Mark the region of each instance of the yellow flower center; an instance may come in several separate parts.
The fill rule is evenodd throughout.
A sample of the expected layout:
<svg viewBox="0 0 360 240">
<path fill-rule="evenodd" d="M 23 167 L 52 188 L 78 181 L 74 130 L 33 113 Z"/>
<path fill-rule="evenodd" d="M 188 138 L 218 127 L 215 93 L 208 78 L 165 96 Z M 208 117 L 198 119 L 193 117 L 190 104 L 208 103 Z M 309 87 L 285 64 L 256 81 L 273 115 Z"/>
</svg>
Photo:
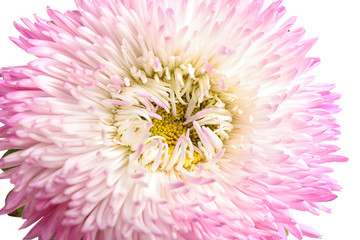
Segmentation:
<svg viewBox="0 0 360 240">
<path fill-rule="evenodd" d="M 153 125 L 150 131 L 153 136 L 159 136 L 163 137 L 165 142 L 169 145 L 169 155 L 171 156 L 178 140 L 182 134 L 186 134 L 187 129 L 192 128 L 192 123 L 183 124 L 186 120 L 185 115 L 187 106 L 177 102 L 176 107 L 176 116 L 173 115 L 171 111 L 168 114 L 163 108 L 159 108 L 156 113 L 161 116 L 162 120 L 152 118 Z M 190 165 L 198 163 L 202 157 L 198 152 L 194 152 L 193 160 L 186 153 L 186 159 L 183 167 L 189 167 Z M 200 139 L 195 129 L 193 127 L 190 131 L 190 138 L 194 146 L 197 146 L 197 142 L 201 140 Z M 205 100 L 201 105 L 193 110 L 193 115 L 200 111 L 204 109 L 207 103 Z M 209 126 L 212 130 L 217 128 L 216 124 Z"/>
<path fill-rule="evenodd" d="M 157 114 L 161 116 L 162 120 L 157 119 L 153 118 L 153 126 L 150 130 L 153 136 L 160 136 L 165 138 L 165 142 L 170 146 L 175 146 L 177 141 L 182 134 L 186 134 L 188 127 L 191 127 L 191 124 L 183 125 L 183 123 L 185 120 L 185 113 L 186 109 L 184 105 L 177 103 L 176 106 L 177 116 L 175 117 L 172 113 L 168 113 L 162 108 L 158 108 Z"/>
</svg>

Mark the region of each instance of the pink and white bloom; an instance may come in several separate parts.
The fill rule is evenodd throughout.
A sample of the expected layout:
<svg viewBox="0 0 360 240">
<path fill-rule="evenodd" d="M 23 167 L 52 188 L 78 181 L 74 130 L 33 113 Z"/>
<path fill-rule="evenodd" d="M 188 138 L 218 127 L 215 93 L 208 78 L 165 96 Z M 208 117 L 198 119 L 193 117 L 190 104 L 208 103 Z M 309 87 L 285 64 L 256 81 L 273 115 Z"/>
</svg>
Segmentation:
<svg viewBox="0 0 360 240">
<path fill-rule="evenodd" d="M 340 95 L 332 92 L 333 85 L 315 83 L 308 71 L 319 63 L 319 59 L 305 56 L 317 39 L 303 40 L 304 28 L 292 29 L 295 17 L 284 19 L 285 9 L 279 0 L 265 7 L 262 0 L 76 0 L 78 10 L 64 13 L 48 8 L 49 19 L 35 18 L 35 23 L 25 18 L 23 25 L 15 24 L 22 36 L 10 39 L 20 47 L 38 58 L 26 65 L 1 69 L 0 92 L 1 150 L 22 149 L 1 159 L 0 168 L 14 167 L 0 175 L 11 180 L 14 188 L 0 213 L 7 214 L 25 205 L 22 217 L 26 219 L 23 229 L 35 223 L 25 239 L 49 239 L 55 234 L 54 239 L 89 240 L 156 239 L 204 239 L 277 240 L 286 239 L 285 228 L 297 238 L 320 236 L 315 230 L 298 222 L 292 216 L 293 209 L 317 214 L 317 210 L 330 211 L 320 203 L 335 199 L 340 186 L 326 174 L 333 170 L 321 164 L 347 160 L 335 154 L 339 148 L 329 142 L 337 139 L 340 130 L 332 115 L 340 110 L 334 102 Z"/>
</svg>

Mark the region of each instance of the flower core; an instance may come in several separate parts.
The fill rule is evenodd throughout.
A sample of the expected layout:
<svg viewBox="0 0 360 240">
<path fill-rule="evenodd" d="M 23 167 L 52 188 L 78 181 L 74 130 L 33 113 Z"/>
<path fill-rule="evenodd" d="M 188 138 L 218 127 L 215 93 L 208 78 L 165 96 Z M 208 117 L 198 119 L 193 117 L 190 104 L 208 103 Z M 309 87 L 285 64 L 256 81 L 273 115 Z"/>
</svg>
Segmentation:
<svg viewBox="0 0 360 240">
<path fill-rule="evenodd" d="M 172 113 L 168 113 L 161 107 L 156 113 L 161 116 L 161 120 L 153 118 L 153 126 L 150 130 L 153 136 L 159 136 L 163 137 L 169 146 L 174 146 L 182 134 L 186 134 L 186 130 L 190 127 L 189 124 L 184 125 L 185 115 L 185 106 L 178 103 L 176 106 L 176 117 Z M 191 138 L 193 144 L 195 139 Z"/>
<path fill-rule="evenodd" d="M 170 171 L 175 170 L 180 171 L 184 168 L 191 171 L 196 169 L 198 162 L 215 162 L 216 159 L 221 157 L 225 150 L 223 141 L 229 139 L 229 133 L 233 130 L 232 122 L 235 106 L 233 102 L 237 97 L 226 91 L 226 87 L 222 80 L 225 76 L 214 68 L 206 68 L 206 64 L 190 63 L 179 56 L 172 56 L 167 60 L 160 60 L 158 56 L 149 53 L 137 59 L 137 64 L 131 68 L 130 75 L 121 78 L 113 76 L 114 85 L 109 85 L 108 89 L 112 98 L 107 100 L 110 104 L 114 104 L 116 108 L 112 110 L 113 117 L 107 124 L 116 128 L 110 128 L 109 135 L 113 142 L 128 149 L 130 162 L 135 162 L 152 171 Z"/>
<path fill-rule="evenodd" d="M 177 142 L 180 139 L 181 135 L 186 135 L 187 130 L 189 129 L 189 137 L 192 144 L 198 147 L 198 142 L 201 141 L 198 134 L 194 128 L 192 123 L 185 124 L 186 120 L 186 114 L 187 106 L 180 103 L 175 104 L 176 111 L 167 113 L 165 109 L 161 108 L 156 112 L 161 118 L 161 119 L 152 118 L 153 125 L 150 131 L 153 137 L 157 137 L 159 136 L 164 138 L 164 142 L 168 144 L 169 150 L 170 155 L 172 155 Z M 190 167 L 191 164 L 195 164 L 201 161 L 201 156 L 198 152 L 194 152 L 193 156 L 191 157 L 186 153 L 184 167 Z M 194 109 L 193 114 L 195 114 L 202 110 L 204 110 L 206 105 L 208 104 L 208 101 L 204 101 L 200 106 Z M 218 125 L 205 125 L 214 132 Z"/>
<path fill-rule="evenodd" d="M 180 104 L 182 103 L 177 103 L 175 112 L 176 116 L 172 114 L 172 112 L 168 113 L 165 109 L 161 108 L 156 112 L 160 117 L 161 115 L 161 119 L 152 118 L 153 126 L 150 130 L 153 136 L 160 136 L 164 138 L 166 143 L 170 146 L 175 147 L 176 143 L 182 134 L 186 134 L 187 129 L 190 129 L 190 138 L 193 145 L 197 145 L 197 142 L 201 140 L 193 127 L 191 123 L 184 124 L 186 121 L 185 113 L 186 115 L 186 105 Z M 204 101 L 199 107 L 194 109 L 193 114 L 195 114 L 202 110 L 204 110 L 206 106 L 208 101 Z M 213 131 L 217 129 L 217 125 L 206 125 Z"/>
</svg>

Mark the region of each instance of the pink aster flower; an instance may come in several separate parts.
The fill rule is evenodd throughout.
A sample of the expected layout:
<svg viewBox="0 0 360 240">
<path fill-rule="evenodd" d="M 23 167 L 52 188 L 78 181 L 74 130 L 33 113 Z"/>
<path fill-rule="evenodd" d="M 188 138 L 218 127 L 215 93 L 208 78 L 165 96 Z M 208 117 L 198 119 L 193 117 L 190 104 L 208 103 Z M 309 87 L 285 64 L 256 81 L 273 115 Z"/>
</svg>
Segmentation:
<svg viewBox="0 0 360 240">
<path fill-rule="evenodd" d="M 1 168 L 12 168 L 2 173 L 1 178 L 9 178 L 14 186 L 1 213 L 5 215 L 25 205 L 22 216 L 26 220 L 22 228 L 35 224 L 25 238 L 85 240 L 156 239 L 206 239 L 275 240 L 286 239 L 285 229 L 297 238 L 320 236 L 313 229 L 298 222 L 292 216 L 293 209 L 317 214 L 317 210 L 330 211 L 320 203 L 335 199 L 340 186 L 326 174 L 332 170 L 322 164 L 328 162 L 345 161 L 346 158 L 334 154 L 339 148 L 328 141 L 336 140 L 339 131 L 333 115 L 340 110 L 334 102 L 340 95 L 332 92 L 333 85 L 313 83 L 313 77 L 307 72 L 318 64 L 319 59 L 305 56 L 316 40 L 303 40 L 304 28 L 292 29 L 295 17 L 284 19 L 285 9 L 279 0 L 264 8 L 262 0 L 167 0 L 76 0 L 78 10 L 62 13 L 48 8 L 49 20 L 35 16 L 35 22 L 24 19 L 24 25 L 14 24 L 22 35 L 11 40 L 37 59 L 26 65 L 1 69 L 0 89 L 1 127 L 1 150 L 20 149 L 0 160 Z"/>
</svg>

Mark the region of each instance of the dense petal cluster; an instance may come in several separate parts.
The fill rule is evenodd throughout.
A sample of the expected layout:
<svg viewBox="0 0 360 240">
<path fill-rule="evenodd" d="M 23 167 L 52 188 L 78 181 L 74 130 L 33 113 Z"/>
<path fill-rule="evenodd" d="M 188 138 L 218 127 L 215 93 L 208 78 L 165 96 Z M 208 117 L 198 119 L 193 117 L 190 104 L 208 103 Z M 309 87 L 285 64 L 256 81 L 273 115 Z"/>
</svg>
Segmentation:
<svg viewBox="0 0 360 240">
<path fill-rule="evenodd" d="M 291 210 L 307 211 L 316 214 L 318 210 L 329 211 L 321 203 L 337 198 L 333 192 L 341 188 L 326 174 L 332 170 L 322 163 L 347 160 L 335 154 L 338 148 L 328 142 L 336 139 L 339 131 L 333 115 L 340 110 L 334 102 L 340 95 L 331 92 L 333 85 L 313 83 L 313 77 L 306 73 L 319 63 L 319 59 L 306 56 L 316 39 L 303 40 L 304 29 L 291 29 L 296 18 L 282 19 L 286 11 L 279 0 L 265 7 L 262 0 L 76 0 L 78 10 L 64 13 L 48 8 L 49 19 L 35 18 L 35 23 L 23 18 L 24 25 L 14 24 L 22 36 L 11 41 L 37 58 L 25 66 L 1 68 L 0 91 L 1 150 L 20 149 L 0 160 L 0 168 L 15 167 L 1 174 L 0 178 L 9 178 L 15 186 L 0 213 L 10 213 L 23 205 L 24 228 L 36 223 L 25 238 L 88 240 L 153 239 L 241 239 L 277 240 L 286 239 L 285 228 L 297 238 L 319 236 L 314 230 L 297 222 L 291 215 Z"/>
</svg>

